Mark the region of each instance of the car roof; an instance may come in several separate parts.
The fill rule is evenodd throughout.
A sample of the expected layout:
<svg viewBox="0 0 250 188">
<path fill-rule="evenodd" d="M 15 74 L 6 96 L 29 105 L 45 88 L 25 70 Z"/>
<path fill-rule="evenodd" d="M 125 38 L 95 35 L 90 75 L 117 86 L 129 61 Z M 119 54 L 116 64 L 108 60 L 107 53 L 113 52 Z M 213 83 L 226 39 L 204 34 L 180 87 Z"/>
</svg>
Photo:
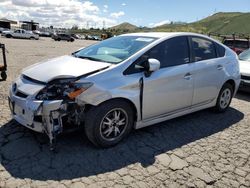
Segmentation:
<svg viewBox="0 0 250 188">
<path fill-rule="evenodd" d="M 207 36 L 195 33 L 187 32 L 146 32 L 144 33 L 134 33 L 124 34 L 121 36 L 139 36 L 144 37 L 161 38 L 166 38 L 176 36 L 183 36 L 181 35 L 185 36 L 189 35 L 190 36 L 198 36 L 210 38 L 208 37 Z"/>
</svg>

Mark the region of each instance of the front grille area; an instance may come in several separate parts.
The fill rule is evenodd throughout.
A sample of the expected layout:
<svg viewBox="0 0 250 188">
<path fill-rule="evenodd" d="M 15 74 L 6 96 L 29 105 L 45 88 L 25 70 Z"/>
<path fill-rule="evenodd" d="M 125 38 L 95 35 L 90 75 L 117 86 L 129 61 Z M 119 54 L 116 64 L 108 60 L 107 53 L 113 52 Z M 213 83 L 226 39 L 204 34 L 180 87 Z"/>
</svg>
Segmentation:
<svg viewBox="0 0 250 188">
<path fill-rule="evenodd" d="M 250 80 L 250 76 L 247 76 L 241 75 L 241 79 L 246 80 Z"/>
<path fill-rule="evenodd" d="M 17 91 L 16 94 L 16 96 L 23 98 L 27 98 L 29 96 L 19 91 Z"/>
</svg>

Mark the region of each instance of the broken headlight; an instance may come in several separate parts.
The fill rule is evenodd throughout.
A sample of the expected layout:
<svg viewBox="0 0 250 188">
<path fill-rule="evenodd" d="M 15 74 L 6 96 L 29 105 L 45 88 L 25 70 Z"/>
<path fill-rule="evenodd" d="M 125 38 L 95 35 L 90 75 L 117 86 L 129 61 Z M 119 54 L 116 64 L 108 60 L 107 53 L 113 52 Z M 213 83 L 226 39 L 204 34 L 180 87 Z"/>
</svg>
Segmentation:
<svg viewBox="0 0 250 188">
<path fill-rule="evenodd" d="M 68 99 L 73 100 L 79 95 L 93 85 L 93 83 L 87 82 L 76 81 L 75 79 L 60 79 L 62 80 L 58 80 L 50 82 L 48 85 L 37 94 L 36 99 L 41 100 L 59 100 Z"/>
</svg>

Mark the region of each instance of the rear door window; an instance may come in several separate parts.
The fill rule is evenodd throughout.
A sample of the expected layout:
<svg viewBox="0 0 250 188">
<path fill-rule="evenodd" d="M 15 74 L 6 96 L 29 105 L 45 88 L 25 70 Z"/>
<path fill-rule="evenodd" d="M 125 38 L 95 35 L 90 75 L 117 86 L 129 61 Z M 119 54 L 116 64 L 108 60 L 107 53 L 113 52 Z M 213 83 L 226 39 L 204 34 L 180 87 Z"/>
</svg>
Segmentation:
<svg viewBox="0 0 250 188">
<path fill-rule="evenodd" d="M 219 44 L 217 43 L 215 43 L 217 53 L 217 57 L 224 57 L 225 55 L 225 48 Z"/>
<path fill-rule="evenodd" d="M 205 60 L 212 59 L 217 57 L 215 47 L 213 42 L 204 38 L 198 37 L 192 37 L 191 39 L 192 43 L 194 59 L 196 62 L 199 61 Z"/>
</svg>

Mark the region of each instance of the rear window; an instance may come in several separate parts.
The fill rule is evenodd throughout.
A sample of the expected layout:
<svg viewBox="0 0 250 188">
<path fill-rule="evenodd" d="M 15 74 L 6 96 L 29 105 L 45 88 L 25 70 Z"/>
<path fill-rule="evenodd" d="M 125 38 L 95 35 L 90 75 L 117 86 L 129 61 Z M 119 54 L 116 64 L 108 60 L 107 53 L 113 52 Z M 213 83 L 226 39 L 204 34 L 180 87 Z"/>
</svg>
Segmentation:
<svg viewBox="0 0 250 188">
<path fill-rule="evenodd" d="M 215 44 L 211 41 L 203 38 L 197 37 L 192 37 L 192 44 L 193 48 L 194 56 L 196 62 L 199 61 L 205 60 L 212 59 L 217 57 L 214 45 Z"/>
<path fill-rule="evenodd" d="M 225 55 L 225 48 L 219 44 L 217 43 L 215 43 L 217 54 L 218 57 L 224 57 Z"/>
<path fill-rule="evenodd" d="M 249 47 L 248 41 L 234 40 L 236 41 L 232 40 L 226 40 L 222 43 L 225 43 L 223 44 L 231 48 L 244 48 L 244 49 Z"/>
</svg>

